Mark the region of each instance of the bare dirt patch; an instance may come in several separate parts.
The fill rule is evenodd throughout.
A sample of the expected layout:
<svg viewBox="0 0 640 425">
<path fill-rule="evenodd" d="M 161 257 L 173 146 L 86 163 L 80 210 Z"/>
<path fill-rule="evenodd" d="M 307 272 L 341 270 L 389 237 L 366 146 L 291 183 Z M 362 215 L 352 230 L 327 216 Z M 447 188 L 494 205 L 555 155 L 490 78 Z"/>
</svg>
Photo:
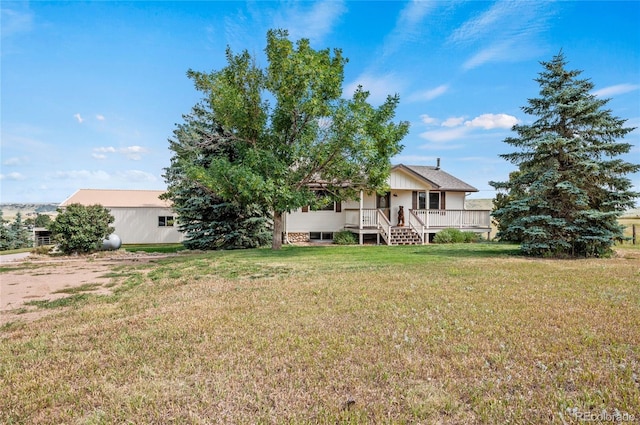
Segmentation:
<svg viewBox="0 0 640 425">
<path fill-rule="evenodd" d="M 117 251 L 112 253 L 100 253 L 88 256 L 62 257 L 36 256 L 32 255 L 23 259 L 3 263 L 0 275 L 0 325 L 17 320 L 30 321 L 40 318 L 52 311 L 27 304 L 31 301 L 53 301 L 68 297 L 74 293 L 109 294 L 112 288 L 112 277 L 108 274 L 117 266 L 143 264 L 168 256 L 164 254 L 130 253 Z"/>
</svg>

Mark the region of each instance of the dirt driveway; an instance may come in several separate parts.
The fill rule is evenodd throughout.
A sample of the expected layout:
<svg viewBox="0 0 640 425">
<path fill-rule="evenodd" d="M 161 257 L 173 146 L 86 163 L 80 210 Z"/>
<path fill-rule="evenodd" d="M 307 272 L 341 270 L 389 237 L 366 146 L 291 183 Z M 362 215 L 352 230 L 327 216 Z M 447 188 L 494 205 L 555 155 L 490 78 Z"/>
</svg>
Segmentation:
<svg viewBox="0 0 640 425">
<path fill-rule="evenodd" d="M 1 262 L 2 271 L 0 275 L 0 325 L 18 320 L 29 321 L 39 318 L 53 311 L 26 304 L 30 301 L 50 301 L 67 297 L 79 289 L 84 293 L 109 294 L 112 278 L 109 274 L 116 266 L 142 264 L 168 256 L 143 253 L 130 253 L 117 251 L 112 253 L 100 253 L 88 256 L 67 257 L 29 256 L 23 258 L 7 259 Z"/>
</svg>

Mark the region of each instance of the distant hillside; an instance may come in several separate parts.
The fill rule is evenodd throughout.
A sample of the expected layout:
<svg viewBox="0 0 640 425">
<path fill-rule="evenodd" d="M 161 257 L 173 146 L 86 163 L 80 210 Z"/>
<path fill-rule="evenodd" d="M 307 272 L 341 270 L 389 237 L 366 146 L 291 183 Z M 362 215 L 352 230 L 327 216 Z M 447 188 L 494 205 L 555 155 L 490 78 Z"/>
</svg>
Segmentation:
<svg viewBox="0 0 640 425">
<path fill-rule="evenodd" d="M 0 203 L 0 210 L 2 211 L 4 220 L 13 220 L 19 211 L 23 218 L 34 217 L 38 214 L 42 214 L 54 216 L 58 207 L 58 204 L 50 203 Z"/>
<path fill-rule="evenodd" d="M 465 199 L 465 209 L 470 210 L 493 210 L 493 199 Z"/>
</svg>

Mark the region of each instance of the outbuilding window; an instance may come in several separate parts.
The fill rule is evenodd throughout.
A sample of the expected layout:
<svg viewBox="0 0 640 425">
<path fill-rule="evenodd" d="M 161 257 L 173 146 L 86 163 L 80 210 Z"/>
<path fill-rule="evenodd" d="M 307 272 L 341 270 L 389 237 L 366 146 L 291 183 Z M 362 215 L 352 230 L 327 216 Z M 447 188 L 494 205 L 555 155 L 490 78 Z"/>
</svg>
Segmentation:
<svg viewBox="0 0 640 425">
<path fill-rule="evenodd" d="M 161 227 L 173 227 L 174 225 L 174 217 L 172 216 L 159 216 L 158 219 L 158 226 Z"/>
</svg>

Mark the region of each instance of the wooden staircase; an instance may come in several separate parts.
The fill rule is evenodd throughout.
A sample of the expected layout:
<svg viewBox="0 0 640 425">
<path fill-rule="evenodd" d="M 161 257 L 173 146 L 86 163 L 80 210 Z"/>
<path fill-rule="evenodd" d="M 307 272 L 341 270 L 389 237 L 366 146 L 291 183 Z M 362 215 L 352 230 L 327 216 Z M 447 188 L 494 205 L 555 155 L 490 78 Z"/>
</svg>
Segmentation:
<svg viewBox="0 0 640 425">
<path fill-rule="evenodd" d="M 387 241 L 389 245 L 422 245 L 422 237 L 410 227 L 392 227 L 390 235 L 390 241 Z"/>
</svg>

